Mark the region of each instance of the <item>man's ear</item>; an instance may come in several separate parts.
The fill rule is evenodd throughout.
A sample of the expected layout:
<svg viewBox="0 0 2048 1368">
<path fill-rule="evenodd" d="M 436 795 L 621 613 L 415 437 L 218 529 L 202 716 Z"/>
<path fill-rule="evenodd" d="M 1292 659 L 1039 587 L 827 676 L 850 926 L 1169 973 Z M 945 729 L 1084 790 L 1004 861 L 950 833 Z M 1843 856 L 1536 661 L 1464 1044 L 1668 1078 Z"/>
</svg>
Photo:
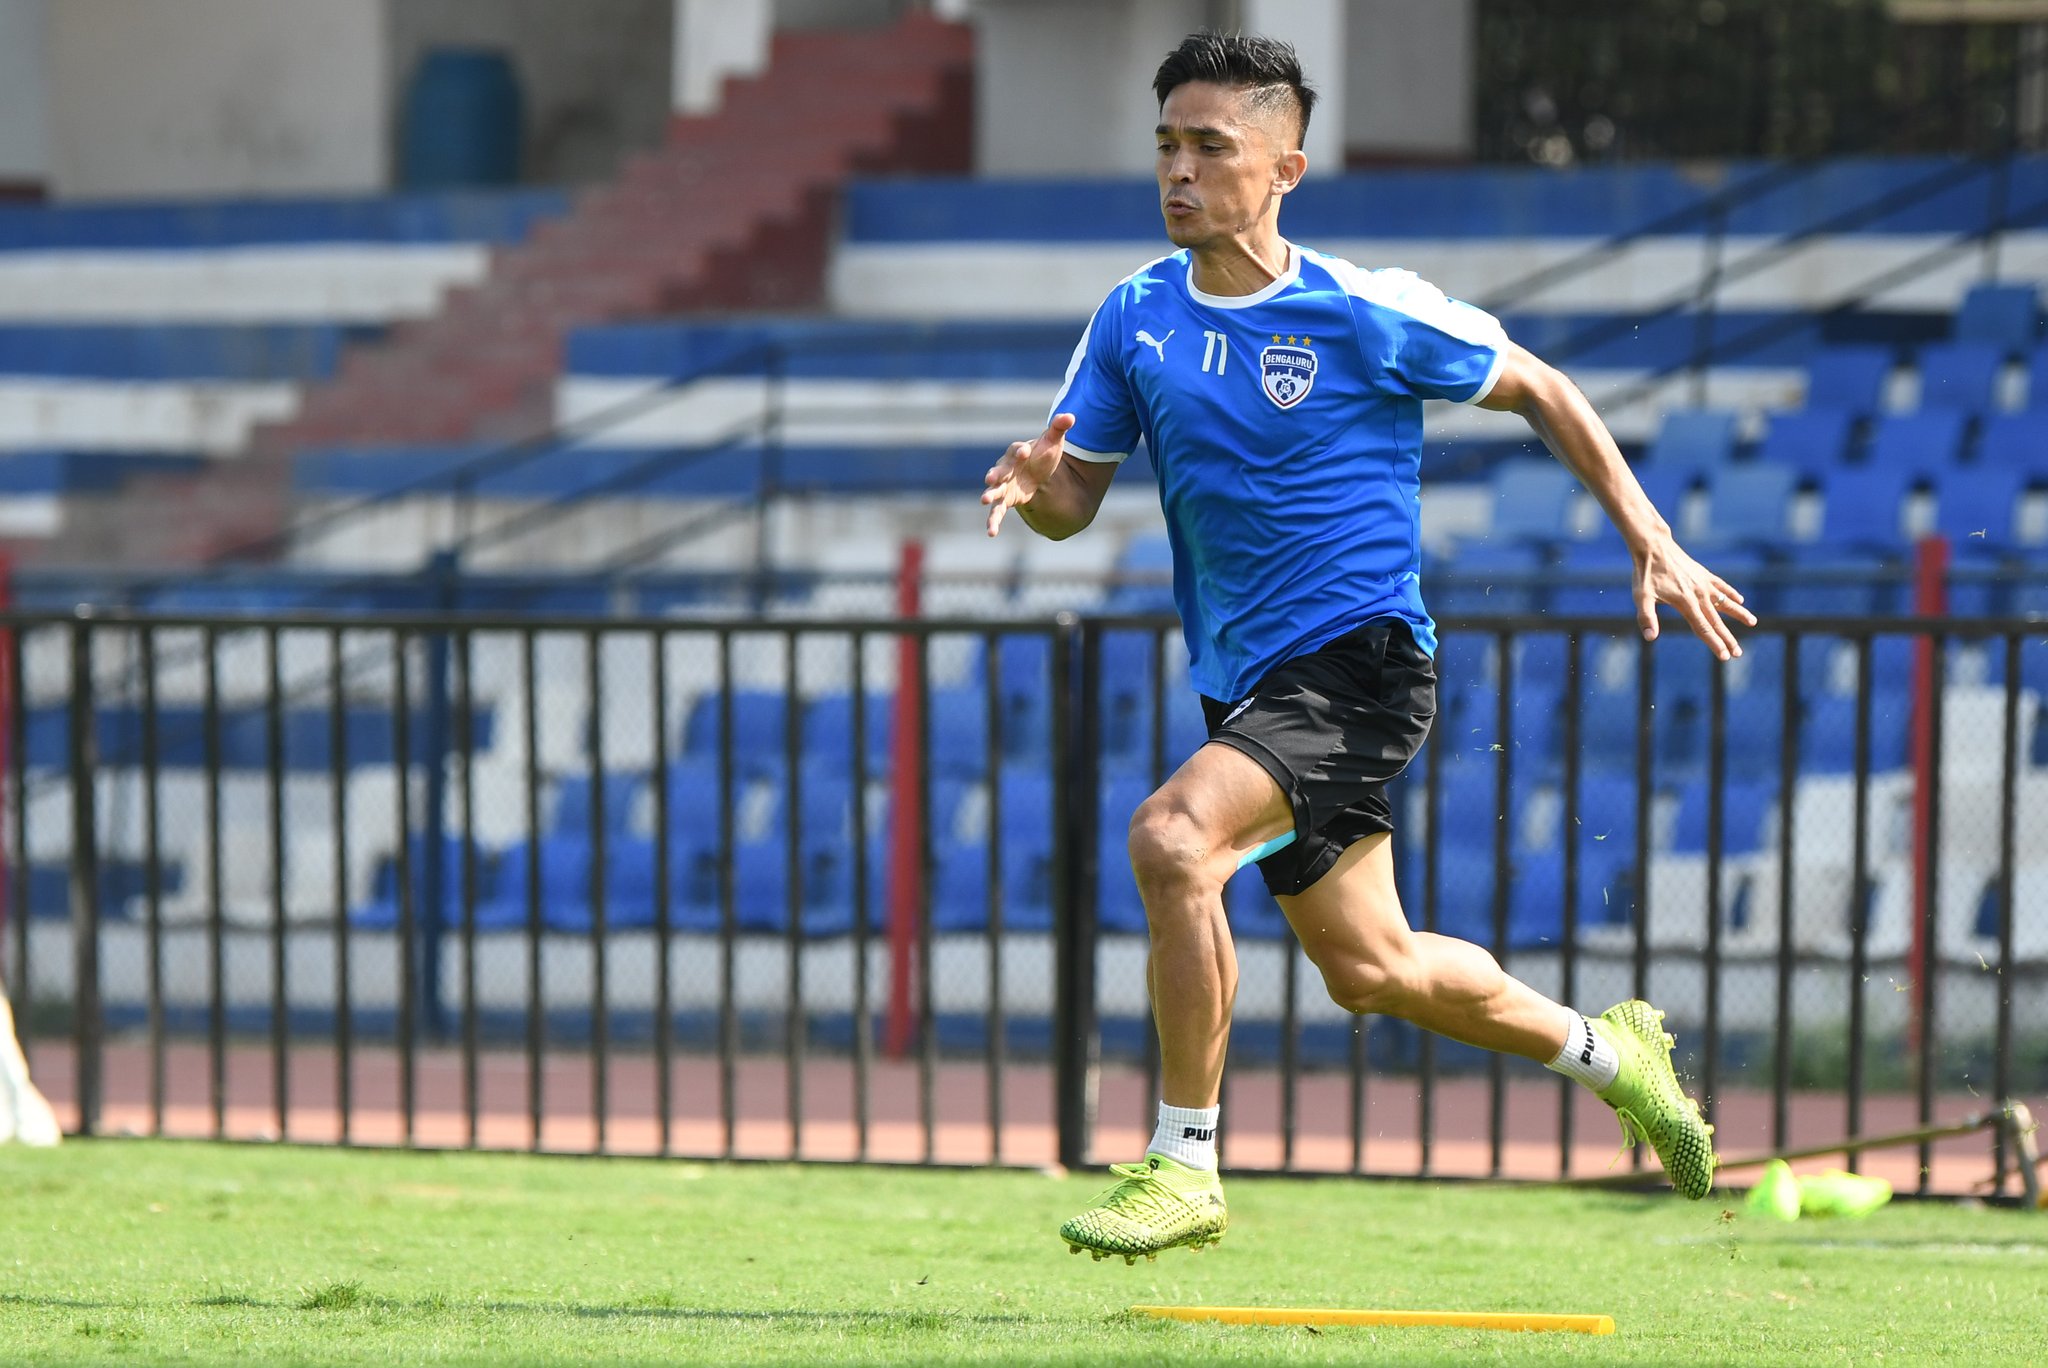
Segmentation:
<svg viewBox="0 0 2048 1368">
<path fill-rule="evenodd" d="M 1275 169 L 1273 185 L 1275 193 L 1284 195 L 1296 187 L 1301 181 L 1307 169 L 1308 159 L 1303 151 L 1296 149 L 1284 153 Z"/>
</svg>

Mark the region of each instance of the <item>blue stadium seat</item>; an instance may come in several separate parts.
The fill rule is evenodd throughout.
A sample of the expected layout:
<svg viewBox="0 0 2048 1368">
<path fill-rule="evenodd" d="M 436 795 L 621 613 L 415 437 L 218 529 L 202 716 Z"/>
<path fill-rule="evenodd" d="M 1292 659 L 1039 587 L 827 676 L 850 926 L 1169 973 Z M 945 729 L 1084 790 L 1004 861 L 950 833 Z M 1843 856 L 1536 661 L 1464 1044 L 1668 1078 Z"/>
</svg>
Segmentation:
<svg viewBox="0 0 2048 1368">
<path fill-rule="evenodd" d="M 556 780 L 554 786 L 554 804 L 549 829 L 556 834 L 589 836 L 591 829 L 593 783 L 587 775 L 569 775 Z M 643 772 L 611 772 L 604 776 L 604 824 L 606 832 L 621 833 L 626 831 L 634 818 L 640 796 L 646 790 L 649 776 Z"/>
<path fill-rule="evenodd" d="M 1833 409 L 1859 417 L 1873 414 L 1881 410 L 1886 384 L 1893 366 L 1892 354 L 1884 347 L 1855 345 L 1825 348 L 1816 352 L 1808 368 L 1808 385 L 1804 403 L 1807 409 Z"/>
<path fill-rule="evenodd" d="M 1224 892 L 1225 912 L 1235 937 L 1248 940 L 1277 940 L 1286 938 L 1291 932 L 1280 907 L 1266 888 L 1261 874 L 1255 866 L 1245 866 L 1227 882 Z"/>
<path fill-rule="evenodd" d="M 1514 877 L 1510 892 L 1509 941 L 1511 948 L 1533 948 L 1558 945 L 1563 939 L 1564 861 L 1562 850 L 1551 850 L 1518 853 L 1514 860 Z M 1633 851 L 1603 847 L 1581 850 L 1576 874 L 1575 909 L 1579 926 L 1617 924 L 1627 919 L 1633 883 Z"/>
<path fill-rule="evenodd" d="M 1801 723 L 1801 773 L 1836 774 L 1853 772 L 1856 719 L 1859 702 L 1854 696 L 1830 694 L 1813 698 Z M 1906 764 L 1910 710 L 1904 692 L 1897 690 L 1875 690 L 1871 698 L 1870 763 L 1872 773 L 1898 769 Z"/>
<path fill-rule="evenodd" d="M 2033 345 L 2039 339 L 2041 321 L 2038 287 L 2031 285 L 1994 285 L 1978 285 L 1967 292 L 1958 310 L 1953 333 L 1957 340 L 1990 344 L 2006 355 L 2014 355 Z"/>
<path fill-rule="evenodd" d="M 1045 765 L 1051 752 L 1052 699 L 1065 682 L 1052 679 L 1052 644 L 1049 636 L 1019 635 L 1005 638 L 999 643 L 997 664 L 1005 755 L 1026 764 Z"/>
<path fill-rule="evenodd" d="M 1810 478 L 1824 478 L 1846 461 L 1854 418 L 1846 411 L 1827 409 L 1808 409 L 1773 415 L 1757 453 L 1759 461 L 1791 468 Z"/>
<path fill-rule="evenodd" d="M 1115 613 L 1171 612 L 1174 608 L 1170 581 L 1173 567 L 1170 544 L 1164 536 L 1135 537 L 1117 558 L 1114 569 L 1118 574 L 1139 577 L 1142 582 L 1121 584 L 1108 596 L 1106 610 Z"/>
<path fill-rule="evenodd" d="M 1985 342 L 1959 341 L 1922 347 L 1917 360 L 1921 386 L 1919 408 L 1948 410 L 1974 416 L 1989 413 L 1995 409 L 1997 384 L 2004 360 L 2001 349 Z"/>
<path fill-rule="evenodd" d="M 1705 530 L 1708 541 L 1775 544 L 1790 538 L 1793 498 L 1800 479 L 1796 469 L 1772 463 L 1754 462 L 1725 469 L 1715 473 L 1709 481 Z M 1733 574 L 1716 564 L 1714 568 L 1726 578 Z"/>
<path fill-rule="evenodd" d="M 2030 411 L 2048 410 L 2048 343 L 2036 347 L 2029 352 L 2027 358 L 2028 385 L 2026 408 Z"/>
<path fill-rule="evenodd" d="M 1986 420 L 1980 437 L 1975 465 L 1980 467 L 2019 470 L 2036 482 L 2048 481 L 2048 411 L 2035 411 L 1993 415 Z"/>
<path fill-rule="evenodd" d="M 1733 458 L 1737 442 L 1737 414 L 1714 410 L 1673 410 L 1665 414 L 1661 428 L 1648 453 L 1648 464 L 1656 469 L 1684 471 L 1696 476 L 1712 473 L 1729 464 Z"/>
<path fill-rule="evenodd" d="M 850 774 L 853 767 L 853 700 L 850 693 L 821 695 L 808 706 L 802 723 L 804 752 L 808 758 L 832 764 Z M 865 742 L 867 774 L 879 776 L 888 772 L 895 699 L 893 694 L 869 692 L 865 696 Z M 716 716 L 714 707 L 711 724 L 715 734 Z"/>
<path fill-rule="evenodd" d="M 1828 472 L 1823 481 L 1820 542 L 1835 548 L 1868 548 L 1895 553 L 1903 552 L 1907 543 L 1902 528 L 1902 508 L 1914 481 L 1912 473 L 1894 466 L 1842 467 Z"/>
<path fill-rule="evenodd" d="M 1578 492 L 1577 480 L 1557 461 L 1546 459 L 1517 459 L 1504 462 L 1496 469 L 1492 480 L 1493 506 L 1491 530 L 1494 539 L 1554 540 L 1568 535 L 1573 504 Z"/>
<path fill-rule="evenodd" d="M 1537 605 L 1537 576 L 1546 559 L 1539 548 L 1530 544 L 1487 539 L 1460 543 L 1452 556 L 1438 564 L 1428 581 L 1429 601 L 1433 611 L 1448 615 L 1517 614 L 1531 612 Z"/>
<path fill-rule="evenodd" d="M 1777 798 L 1776 782 L 1748 782 L 1732 779 L 1722 789 L 1722 853 L 1728 855 L 1753 854 L 1761 848 L 1765 825 Z M 1680 790 L 1678 810 L 1672 836 L 1672 847 L 1675 852 L 1696 854 L 1708 852 L 1708 822 L 1712 794 L 1710 785 L 1703 779 L 1686 783 Z"/>
<path fill-rule="evenodd" d="M 1914 413 L 1883 415 L 1874 423 L 1864 461 L 1871 467 L 1905 471 L 1922 480 L 1930 480 L 1961 460 L 1968 419 L 1961 411 L 1923 410 Z"/>
<path fill-rule="evenodd" d="M 1951 540 L 1957 553 L 1964 556 L 2005 550 L 2015 541 L 2017 516 L 2027 480 L 2025 473 L 2007 466 L 1991 467 L 1981 461 L 1969 467 L 1947 470 L 1937 481 L 1935 531 Z"/>
<path fill-rule="evenodd" d="M 982 687 L 971 687 L 934 690 L 927 696 L 928 710 L 927 731 L 930 763 L 937 772 L 960 775 L 978 775 L 986 770 L 990 739 L 988 729 L 986 693 Z"/>
<path fill-rule="evenodd" d="M 1567 543 L 1556 566 L 1559 581 L 1550 592 L 1550 612 L 1566 616 L 1629 616 L 1633 615 L 1632 592 L 1633 561 L 1617 532 L 1593 541 Z M 1657 504 L 1668 520 L 1676 523 L 1675 511 L 1664 503 Z"/>
<path fill-rule="evenodd" d="M 770 690 L 735 690 L 731 697 L 732 741 L 735 769 L 755 773 L 780 766 L 786 751 L 784 727 L 788 700 L 783 692 Z M 714 758 L 719 754 L 721 713 L 719 695 L 708 694 L 698 700 L 686 723 L 683 752 L 690 757 Z"/>
</svg>

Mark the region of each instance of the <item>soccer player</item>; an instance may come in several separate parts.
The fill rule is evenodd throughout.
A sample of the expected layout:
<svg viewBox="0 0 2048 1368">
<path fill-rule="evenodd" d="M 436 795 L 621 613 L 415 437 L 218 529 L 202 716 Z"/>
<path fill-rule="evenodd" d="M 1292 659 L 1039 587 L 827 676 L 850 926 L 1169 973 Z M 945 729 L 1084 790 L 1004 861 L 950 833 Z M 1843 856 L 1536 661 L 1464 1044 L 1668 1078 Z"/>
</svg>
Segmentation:
<svg viewBox="0 0 2048 1368">
<path fill-rule="evenodd" d="M 1114 1166 L 1115 1184 L 1059 1232 L 1073 1249 L 1134 1257 L 1218 1240 L 1228 1219 L 1215 1161 L 1221 1079 L 1237 969 L 1220 893 L 1240 865 L 1254 860 L 1334 1001 L 1351 1012 L 1395 1015 L 1462 1042 L 1530 1058 L 1589 1087 L 1653 1148 L 1676 1189 L 1698 1199 L 1713 1186 L 1711 1133 L 1675 1075 L 1660 1011 L 1630 1000 L 1591 1020 L 1509 976 L 1483 947 L 1409 928 L 1394 887 L 1387 784 L 1416 754 L 1435 716 L 1434 629 L 1418 592 L 1418 472 L 1424 399 L 1442 399 L 1520 414 L 1601 504 L 1632 550 L 1638 626 L 1654 640 L 1660 603 L 1672 607 L 1721 661 L 1740 653 L 1729 621 L 1755 624 L 1739 593 L 1680 549 L 1587 400 L 1566 377 L 1509 340 L 1496 320 L 1400 269 L 1367 270 L 1285 240 L 1278 212 L 1307 169 L 1301 146 L 1314 100 L 1292 48 L 1267 39 L 1203 32 L 1188 37 L 1159 67 L 1156 174 L 1167 236 L 1178 250 L 1143 267 L 1112 290 L 1084 331 L 1042 436 L 1012 445 L 985 477 L 988 534 L 1014 509 L 1039 534 L 1064 539 L 1089 525 L 1120 462 L 1142 436 L 1158 474 L 1193 685 L 1201 692 L 1210 738 L 1132 817 L 1128 848 L 1149 924 L 1148 983 L 1161 1050 L 1162 1105 L 1144 1163 Z"/>
</svg>

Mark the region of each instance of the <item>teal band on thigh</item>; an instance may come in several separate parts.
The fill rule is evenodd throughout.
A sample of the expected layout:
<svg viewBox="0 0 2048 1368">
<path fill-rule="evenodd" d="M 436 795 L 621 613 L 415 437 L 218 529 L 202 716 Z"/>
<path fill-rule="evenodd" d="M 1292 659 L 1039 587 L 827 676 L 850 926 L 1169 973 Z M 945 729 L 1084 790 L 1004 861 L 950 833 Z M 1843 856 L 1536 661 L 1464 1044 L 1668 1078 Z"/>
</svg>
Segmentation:
<svg viewBox="0 0 2048 1368">
<path fill-rule="evenodd" d="M 1237 868 L 1241 869 L 1248 864 L 1255 863 L 1287 847 L 1295 841 L 1297 833 L 1291 830 L 1282 835 L 1262 843 L 1248 851 L 1239 859 Z"/>
</svg>

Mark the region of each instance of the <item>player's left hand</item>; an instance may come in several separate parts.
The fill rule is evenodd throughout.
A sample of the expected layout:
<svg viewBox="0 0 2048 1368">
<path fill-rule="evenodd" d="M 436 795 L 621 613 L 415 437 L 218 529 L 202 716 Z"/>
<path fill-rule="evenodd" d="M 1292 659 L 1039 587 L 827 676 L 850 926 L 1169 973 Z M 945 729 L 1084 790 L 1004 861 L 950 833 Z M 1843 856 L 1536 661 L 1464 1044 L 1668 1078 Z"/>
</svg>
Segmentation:
<svg viewBox="0 0 2048 1368">
<path fill-rule="evenodd" d="M 1634 593 L 1640 627 L 1646 640 L 1658 638 L 1657 604 L 1670 605 L 1722 662 L 1740 655 L 1742 650 L 1729 624 L 1729 618 L 1754 627 L 1758 619 L 1746 607 L 1743 595 L 1727 582 L 1696 561 L 1667 536 L 1636 555 Z"/>
</svg>

